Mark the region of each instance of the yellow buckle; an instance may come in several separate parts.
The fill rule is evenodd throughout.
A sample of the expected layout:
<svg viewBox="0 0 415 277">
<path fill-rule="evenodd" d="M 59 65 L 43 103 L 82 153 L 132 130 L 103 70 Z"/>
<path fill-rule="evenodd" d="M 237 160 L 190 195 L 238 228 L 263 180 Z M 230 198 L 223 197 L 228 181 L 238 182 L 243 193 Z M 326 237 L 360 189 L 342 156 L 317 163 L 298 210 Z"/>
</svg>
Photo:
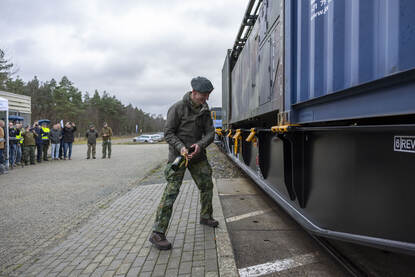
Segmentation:
<svg viewBox="0 0 415 277">
<path fill-rule="evenodd" d="M 275 126 L 271 127 L 271 131 L 275 133 L 277 132 L 280 133 L 288 132 L 289 127 L 297 127 L 301 125 L 297 124 L 285 124 L 287 125 L 283 125 Z"/>
<path fill-rule="evenodd" d="M 234 136 L 233 135 L 233 139 L 239 139 L 239 138 L 241 135 L 241 130 L 239 129 L 237 129 Z"/>
</svg>

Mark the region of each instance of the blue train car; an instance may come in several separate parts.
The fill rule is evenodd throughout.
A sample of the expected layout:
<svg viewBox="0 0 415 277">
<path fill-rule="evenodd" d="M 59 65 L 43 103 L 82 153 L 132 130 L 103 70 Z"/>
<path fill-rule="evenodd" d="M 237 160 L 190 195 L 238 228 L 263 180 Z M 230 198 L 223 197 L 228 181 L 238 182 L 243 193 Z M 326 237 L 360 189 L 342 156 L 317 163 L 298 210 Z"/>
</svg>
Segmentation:
<svg viewBox="0 0 415 277">
<path fill-rule="evenodd" d="M 213 107 L 209 110 L 211 110 L 211 115 L 213 122 L 214 128 L 217 129 L 221 129 L 222 127 L 222 108 L 220 107 Z"/>
<path fill-rule="evenodd" d="M 223 124 L 222 123 L 222 108 L 220 107 L 212 107 L 211 110 L 211 117 L 213 122 L 213 126 L 214 126 L 216 132 L 214 142 L 217 144 L 221 144 L 221 141 L 219 135 L 223 134 L 222 133 Z"/>
<path fill-rule="evenodd" d="M 371 0 L 367 1 L 351 0 L 308 0 L 306 1 L 285 1 L 285 22 L 291 22 L 285 25 L 285 100 L 285 112 L 289 113 L 290 122 L 303 123 L 361 118 L 414 114 L 415 110 L 414 78 L 415 56 L 413 52 L 415 48 L 414 23 L 415 1 L 399 0 Z"/>
<path fill-rule="evenodd" d="M 232 159 L 292 216 L 305 228 L 314 234 L 411 254 L 415 254 L 415 207 L 411 198 L 415 193 L 411 174 L 415 160 L 415 68 L 415 1 L 403 0 L 253 0 L 249 2 L 232 50 L 228 50 L 222 72 L 223 94 L 223 120 L 222 145 Z"/>
</svg>

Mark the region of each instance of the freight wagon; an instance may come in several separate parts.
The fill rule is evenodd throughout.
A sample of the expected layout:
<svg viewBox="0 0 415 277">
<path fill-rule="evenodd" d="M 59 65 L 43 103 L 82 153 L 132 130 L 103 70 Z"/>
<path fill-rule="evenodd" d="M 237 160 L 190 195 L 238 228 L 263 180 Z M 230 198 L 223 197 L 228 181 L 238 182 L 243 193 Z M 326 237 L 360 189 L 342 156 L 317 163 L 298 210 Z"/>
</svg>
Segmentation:
<svg viewBox="0 0 415 277">
<path fill-rule="evenodd" d="M 221 145 L 233 160 L 249 175 L 302 226 L 315 235 L 358 243 L 415 255 L 415 182 L 413 176 L 415 168 L 415 0 L 251 0 L 248 5 L 233 48 L 227 51 L 222 73 L 222 116 Z"/>
<path fill-rule="evenodd" d="M 211 110 L 211 117 L 213 121 L 213 125 L 215 129 L 221 129 L 222 127 L 222 108 L 220 107 L 213 107 L 209 110 Z"/>
</svg>

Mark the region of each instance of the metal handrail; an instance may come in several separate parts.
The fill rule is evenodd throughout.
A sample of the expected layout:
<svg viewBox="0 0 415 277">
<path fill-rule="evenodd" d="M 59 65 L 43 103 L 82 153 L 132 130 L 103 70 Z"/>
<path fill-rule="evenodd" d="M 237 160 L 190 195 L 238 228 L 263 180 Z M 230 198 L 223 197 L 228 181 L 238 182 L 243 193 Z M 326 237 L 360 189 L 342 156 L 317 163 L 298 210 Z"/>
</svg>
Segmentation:
<svg viewBox="0 0 415 277">
<path fill-rule="evenodd" d="M 262 2 L 262 0 L 250 0 L 240 27 L 233 47 L 231 55 L 236 59 L 237 59 L 240 53 L 244 47 L 247 40 L 253 28 L 258 17 L 259 8 Z M 248 31 L 246 31 L 244 36 L 242 36 L 244 33 L 246 27 Z"/>
</svg>

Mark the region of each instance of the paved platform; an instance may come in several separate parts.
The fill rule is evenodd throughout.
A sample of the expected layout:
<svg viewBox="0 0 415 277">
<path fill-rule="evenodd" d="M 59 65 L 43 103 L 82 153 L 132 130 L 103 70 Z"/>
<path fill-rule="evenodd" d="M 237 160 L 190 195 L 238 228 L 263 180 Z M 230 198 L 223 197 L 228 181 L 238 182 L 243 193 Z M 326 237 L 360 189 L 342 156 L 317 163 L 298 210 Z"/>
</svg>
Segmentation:
<svg viewBox="0 0 415 277">
<path fill-rule="evenodd" d="M 34 263 L 24 264 L 12 274 L 20 276 L 168 276 L 238 276 L 236 269 L 232 248 L 217 191 L 215 185 L 213 202 L 214 210 L 214 217 L 220 221 L 220 227 L 215 229 L 199 224 L 199 214 L 200 210 L 199 191 L 193 182 L 185 181 L 182 186 L 181 191 L 176 201 L 167 237 L 173 243 L 173 249 L 166 251 L 160 251 L 151 245 L 148 239 L 151 232 L 156 210 L 166 184 L 159 184 L 139 186 L 125 194 L 88 221 L 81 229 L 69 236 L 58 245 L 40 256 Z"/>
<path fill-rule="evenodd" d="M 303 228 L 299 225 L 255 184 L 249 178 L 234 178 L 217 180 L 217 186 L 233 247 L 238 271 L 241 277 L 255 276 L 316 277 L 346 277 L 350 275 L 330 257 L 306 232 Z"/>
<path fill-rule="evenodd" d="M 116 199 L 141 183 L 143 179 L 160 166 L 164 168 L 165 160 L 168 154 L 168 144 L 145 144 L 141 145 L 114 145 L 111 159 L 101 159 L 100 150 L 96 160 L 86 160 L 87 145 L 73 145 L 72 160 L 64 160 L 44 162 L 35 165 L 20 167 L 10 170 L 9 174 L 0 176 L 0 276 L 6 275 L 20 265 L 24 265 L 28 260 L 54 245 L 64 237 L 85 222 L 91 216 Z M 156 180 L 150 183 L 163 183 L 164 179 Z"/>
</svg>

